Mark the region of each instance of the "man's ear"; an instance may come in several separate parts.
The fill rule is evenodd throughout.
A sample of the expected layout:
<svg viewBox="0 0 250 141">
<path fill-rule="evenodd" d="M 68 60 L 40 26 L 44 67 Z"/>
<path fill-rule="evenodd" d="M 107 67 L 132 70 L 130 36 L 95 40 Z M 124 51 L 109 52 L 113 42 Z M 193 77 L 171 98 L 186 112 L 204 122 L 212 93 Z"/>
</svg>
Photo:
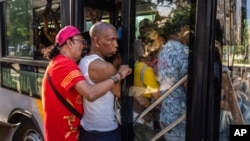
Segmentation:
<svg viewBox="0 0 250 141">
<path fill-rule="evenodd" d="M 96 47 L 100 48 L 99 47 L 99 43 L 100 41 L 98 37 L 94 37 L 93 40 L 96 45 Z"/>
<path fill-rule="evenodd" d="M 68 39 L 67 42 L 66 40 L 67 45 L 71 47 L 72 45 L 72 41 Z"/>
</svg>

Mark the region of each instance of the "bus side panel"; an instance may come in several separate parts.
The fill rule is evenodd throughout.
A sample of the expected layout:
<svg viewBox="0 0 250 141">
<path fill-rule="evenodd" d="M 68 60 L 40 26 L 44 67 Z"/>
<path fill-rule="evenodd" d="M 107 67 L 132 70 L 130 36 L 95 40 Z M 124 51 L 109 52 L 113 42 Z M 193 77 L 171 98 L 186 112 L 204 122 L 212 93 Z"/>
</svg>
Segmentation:
<svg viewBox="0 0 250 141">
<path fill-rule="evenodd" d="M 0 104 L 0 121 L 7 122 L 10 115 L 13 111 L 17 109 L 21 109 L 26 111 L 32 115 L 35 119 L 39 125 L 40 130 L 43 132 L 44 132 L 43 125 L 43 116 L 42 103 L 41 99 L 39 99 L 27 96 L 4 88 L 0 87 L 0 97 L 1 95 Z"/>
</svg>

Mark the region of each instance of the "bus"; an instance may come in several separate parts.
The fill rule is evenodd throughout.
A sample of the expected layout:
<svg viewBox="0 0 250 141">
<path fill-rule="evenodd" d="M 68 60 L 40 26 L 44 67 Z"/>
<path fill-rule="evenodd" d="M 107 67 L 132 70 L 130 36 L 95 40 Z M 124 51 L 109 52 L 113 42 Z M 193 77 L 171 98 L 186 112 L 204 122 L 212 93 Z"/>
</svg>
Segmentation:
<svg viewBox="0 0 250 141">
<path fill-rule="evenodd" d="M 250 121 L 250 65 L 249 49 L 250 41 L 249 14 L 250 2 L 245 0 L 129 0 L 0 0 L 0 122 L 10 126 L 17 125 L 11 136 L 11 141 L 44 141 L 43 116 L 41 90 L 42 79 L 49 61 L 44 59 L 42 53 L 44 48 L 48 47 L 52 44 L 47 37 L 59 27 L 63 27 L 67 25 L 74 25 L 83 32 L 88 31 L 95 22 L 104 21 L 112 24 L 117 27 L 119 50 L 124 64 L 129 64 L 133 69 L 138 56 L 151 50 L 162 48 L 168 40 L 168 35 L 184 26 L 188 27 L 186 44 L 189 48 L 188 73 L 180 81 L 164 92 L 160 98 L 155 101 L 135 118 L 134 107 L 134 97 L 130 95 L 134 88 L 134 78 L 133 73 L 122 82 L 121 111 L 121 129 L 123 141 L 144 140 L 152 141 L 159 140 L 174 127 L 181 122 L 186 122 L 184 134 L 186 141 L 229 141 L 229 127 L 234 124 L 241 125 L 247 125 Z M 171 92 L 187 80 L 186 112 L 173 123 L 165 128 L 156 129 L 150 128 L 156 133 L 148 139 L 136 138 L 135 122 L 143 118 L 150 111 L 159 105 Z M 149 49 L 140 49 L 144 44 L 149 44 Z M 141 28 L 147 26 L 146 33 L 141 33 Z M 145 135 L 149 134 L 145 128 L 140 131 Z M 160 38 L 163 43 L 159 46 L 155 46 Z M 147 31 L 153 31 L 158 34 L 151 34 Z"/>
</svg>

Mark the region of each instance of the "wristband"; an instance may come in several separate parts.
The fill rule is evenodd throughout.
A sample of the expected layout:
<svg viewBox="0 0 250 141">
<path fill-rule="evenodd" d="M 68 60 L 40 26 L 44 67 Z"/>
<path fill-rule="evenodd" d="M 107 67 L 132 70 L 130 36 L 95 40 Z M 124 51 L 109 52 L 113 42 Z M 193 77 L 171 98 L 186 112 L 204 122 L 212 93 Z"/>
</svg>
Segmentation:
<svg viewBox="0 0 250 141">
<path fill-rule="evenodd" d="M 113 83 L 116 84 L 120 81 L 119 80 L 116 76 L 113 75 L 109 78 L 111 79 L 115 82 Z"/>
<path fill-rule="evenodd" d="M 121 72 L 118 71 L 117 73 L 120 75 L 120 80 L 122 80 L 122 76 L 123 76 Z"/>
</svg>

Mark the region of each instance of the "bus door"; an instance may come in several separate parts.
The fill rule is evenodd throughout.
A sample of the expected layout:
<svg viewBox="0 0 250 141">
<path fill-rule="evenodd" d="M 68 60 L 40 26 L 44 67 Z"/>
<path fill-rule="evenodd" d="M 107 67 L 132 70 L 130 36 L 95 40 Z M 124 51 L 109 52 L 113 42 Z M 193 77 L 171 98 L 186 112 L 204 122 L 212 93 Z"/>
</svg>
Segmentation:
<svg viewBox="0 0 250 141">
<path fill-rule="evenodd" d="M 192 52 L 194 44 L 195 28 L 195 13 L 196 9 L 195 4 L 191 1 L 172 1 L 164 0 L 156 1 L 138 0 L 135 5 L 134 26 L 133 46 L 132 50 L 133 54 L 134 71 L 133 84 L 131 82 L 131 88 L 129 94 L 133 99 L 133 139 L 136 141 L 148 140 L 153 141 L 157 140 L 159 141 L 173 139 L 183 141 L 186 137 L 186 118 L 189 113 L 187 113 L 187 89 L 186 85 L 187 81 L 187 77 L 189 70 L 190 57 L 184 51 Z M 156 59 L 156 63 L 154 64 L 155 59 Z M 181 82 L 177 83 L 180 79 Z"/>
<path fill-rule="evenodd" d="M 129 48 L 133 48 L 128 44 L 132 44 L 128 37 L 131 34 L 133 34 L 133 32 L 129 33 L 130 29 L 131 23 L 133 24 L 133 22 L 130 23 L 128 19 L 128 12 L 127 14 L 123 13 L 124 11 L 129 12 L 130 10 L 126 8 L 122 8 L 124 7 L 124 2 L 121 0 L 109 0 L 111 1 L 103 0 L 96 0 L 88 1 L 90 0 L 85 0 L 81 2 L 83 7 L 82 11 L 83 15 L 77 19 L 84 21 L 85 22 L 77 21 L 77 23 L 82 23 L 77 27 L 80 27 L 85 33 L 89 31 L 89 30 L 93 24 L 99 21 L 104 21 L 114 25 L 116 27 L 118 35 L 118 52 L 121 56 L 122 62 L 124 64 L 128 64 L 132 66 L 133 68 L 132 63 L 129 63 L 130 57 L 131 52 L 129 52 Z M 121 123 L 122 136 L 123 140 L 132 140 L 132 101 L 131 97 L 128 96 L 128 92 L 130 83 L 130 81 L 132 77 L 131 76 L 122 82 L 122 86 L 121 105 L 121 115 L 122 125 Z M 107 61 L 112 60 L 112 57 L 107 59 Z"/>
<path fill-rule="evenodd" d="M 186 102 L 184 105 L 177 102 L 170 103 L 176 99 L 176 91 L 170 92 L 174 86 L 165 85 L 168 89 L 160 89 L 160 91 L 164 90 L 168 91 L 162 93 L 164 98 L 161 103 L 157 100 L 162 100 L 161 96 L 136 118 L 135 122 L 140 122 L 145 124 L 146 116 L 159 103 L 161 105 L 160 112 L 160 120 L 165 128 L 158 130 L 154 133 L 144 126 L 138 134 L 134 127 L 134 135 L 139 135 L 132 138 L 135 140 L 148 140 L 153 141 L 158 140 L 161 136 L 168 140 L 187 140 L 196 141 L 200 140 L 215 141 L 219 140 L 224 141 L 229 141 L 229 126 L 234 123 L 243 125 L 249 123 L 249 97 L 248 92 L 249 80 L 248 75 L 249 71 L 248 66 L 248 32 L 248 2 L 245 1 L 237 2 L 233 0 L 227 1 L 220 0 L 216 1 L 212 1 L 200 0 L 196 2 L 183 0 L 178 1 L 166 0 L 154 1 L 140 0 L 136 2 L 136 13 L 134 49 L 133 53 L 135 61 L 160 48 L 160 52 L 158 58 L 158 65 L 164 65 L 166 70 L 171 70 L 169 62 L 174 60 L 176 54 L 169 55 L 168 52 L 172 48 L 178 49 L 173 42 L 169 45 L 173 37 L 169 36 L 179 30 L 185 25 L 189 26 L 189 34 L 185 34 L 185 30 L 179 33 L 187 37 L 186 45 L 189 47 L 190 55 L 189 53 L 188 84 Z M 163 80 L 161 74 L 164 71 L 167 76 L 170 73 L 161 69 L 162 66 L 158 66 L 158 77 L 161 88 Z M 132 92 L 142 93 L 143 89 L 135 88 Z M 177 71 L 172 74 L 172 80 L 176 78 Z M 163 46 L 159 47 L 156 41 L 163 42 Z M 163 57 L 168 58 L 164 64 L 161 62 Z M 177 105 L 182 105 L 186 111 L 179 112 L 182 107 Z M 164 77 L 171 83 L 172 82 L 168 77 Z M 134 87 L 136 84 L 136 79 L 134 79 Z M 178 66 L 177 60 L 174 66 Z M 145 91 L 152 90 L 153 89 L 146 89 Z M 186 136 L 183 138 L 179 137 Z"/>
</svg>

